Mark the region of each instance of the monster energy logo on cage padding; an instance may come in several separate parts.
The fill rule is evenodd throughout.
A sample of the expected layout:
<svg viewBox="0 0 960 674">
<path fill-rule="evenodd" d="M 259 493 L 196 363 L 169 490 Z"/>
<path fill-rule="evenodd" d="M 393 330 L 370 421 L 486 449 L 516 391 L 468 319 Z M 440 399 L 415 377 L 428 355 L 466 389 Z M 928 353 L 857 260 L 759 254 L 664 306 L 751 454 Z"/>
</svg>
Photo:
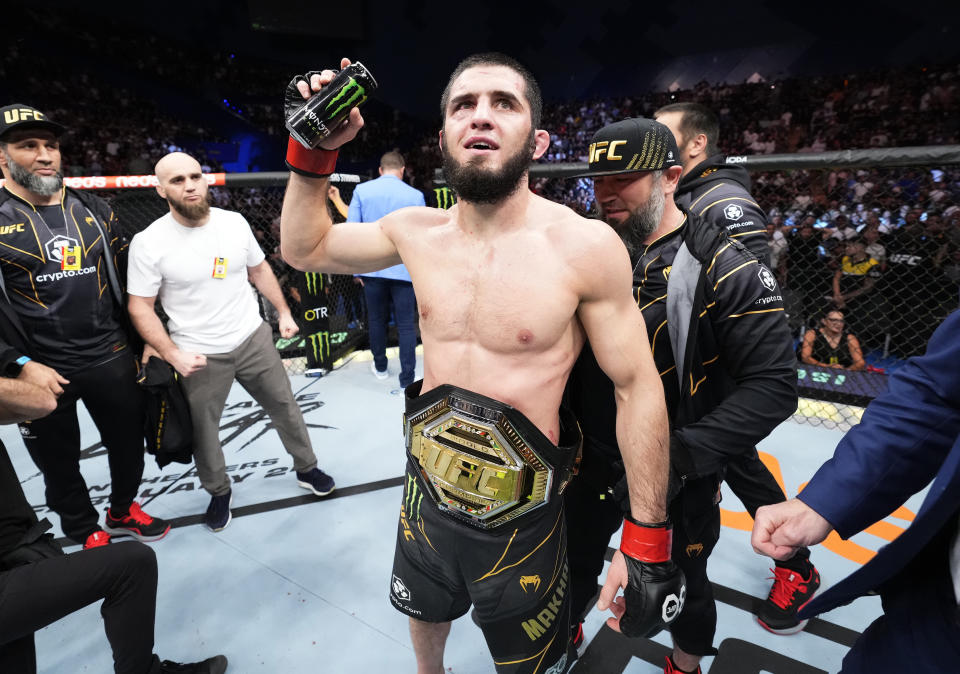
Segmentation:
<svg viewBox="0 0 960 674">
<path fill-rule="evenodd" d="M 574 445 L 561 448 L 554 446 L 518 411 L 503 403 L 445 384 L 417 399 L 423 406 L 419 411 L 407 412 L 405 424 L 407 451 L 418 465 L 429 494 L 442 511 L 482 529 L 495 528 L 539 507 L 561 492 L 568 482 L 579 454 L 579 431 L 574 421 L 571 428 L 576 430 Z"/>
<path fill-rule="evenodd" d="M 331 357 L 331 343 L 329 331 L 323 331 L 308 335 L 308 339 L 311 345 L 313 358 L 315 362 L 321 362 Z"/>
</svg>

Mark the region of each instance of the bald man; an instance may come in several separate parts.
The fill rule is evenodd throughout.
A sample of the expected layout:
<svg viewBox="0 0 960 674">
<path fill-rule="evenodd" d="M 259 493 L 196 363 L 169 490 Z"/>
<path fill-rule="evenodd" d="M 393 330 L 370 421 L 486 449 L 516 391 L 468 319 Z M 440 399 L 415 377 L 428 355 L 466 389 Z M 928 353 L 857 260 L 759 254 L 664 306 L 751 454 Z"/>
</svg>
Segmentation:
<svg viewBox="0 0 960 674">
<path fill-rule="evenodd" d="M 132 238 L 128 269 L 128 307 L 131 318 L 142 339 L 181 374 L 181 385 L 188 401 L 193 422 L 194 457 L 201 484 L 212 497 L 204 521 L 211 530 L 220 531 L 230 523 L 231 486 L 219 437 L 219 425 L 225 402 L 234 380 L 238 381 L 268 413 L 294 463 L 298 485 L 322 497 L 334 491 L 334 480 L 318 468 L 305 423 L 274 344 L 271 327 L 262 320 L 248 281 L 278 310 L 281 337 L 291 338 L 298 330 L 276 279 L 245 218 L 240 213 L 209 207 L 208 184 L 198 161 L 186 154 L 177 152 L 166 155 L 156 164 L 157 192 L 169 205 L 170 211 Z M 169 320 L 165 327 L 154 310 L 157 297 Z"/>
</svg>

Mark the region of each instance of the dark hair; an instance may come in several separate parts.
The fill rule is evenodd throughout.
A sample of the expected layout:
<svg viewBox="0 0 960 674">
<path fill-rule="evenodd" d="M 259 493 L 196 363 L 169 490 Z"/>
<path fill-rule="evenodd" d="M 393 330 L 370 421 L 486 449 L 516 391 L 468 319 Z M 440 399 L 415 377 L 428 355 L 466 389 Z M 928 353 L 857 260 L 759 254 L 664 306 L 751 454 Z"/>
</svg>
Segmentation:
<svg viewBox="0 0 960 674">
<path fill-rule="evenodd" d="M 708 156 L 718 155 L 719 120 L 712 110 L 701 104 L 693 102 L 679 102 L 664 106 L 655 111 L 654 118 L 658 118 L 662 114 L 677 112 L 681 113 L 680 129 L 682 142 L 684 145 L 693 137 L 701 133 L 705 135 L 707 139 L 706 151 Z"/>
<path fill-rule="evenodd" d="M 395 170 L 404 168 L 405 164 L 403 156 L 398 151 L 390 151 L 383 155 L 380 161 L 380 168 L 387 169 Z"/>
<path fill-rule="evenodd" d="M 513 70 L 523 78 L 525 86 L 524 95 L 530 107 L 532 129 L 538 129 L 542 119 L 542 96 L 540 88 L 535 78 L 527 68 L 511 57 L 498 52 L 486 52 L 469 56 L 460 62 L 451 75 L 442 95 L 440 104 L 441 120 L 445 119 L 452 86 L 455 80 L 467 69 L 482 65 L 489 65 L 504 66 Z"/>
</svg>

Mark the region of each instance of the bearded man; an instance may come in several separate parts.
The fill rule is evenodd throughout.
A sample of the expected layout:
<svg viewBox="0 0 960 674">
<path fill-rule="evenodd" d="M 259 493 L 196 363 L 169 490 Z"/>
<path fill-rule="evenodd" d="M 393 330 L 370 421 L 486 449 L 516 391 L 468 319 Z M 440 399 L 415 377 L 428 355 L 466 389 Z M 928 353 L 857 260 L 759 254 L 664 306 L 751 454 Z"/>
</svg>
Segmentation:
<svg viewBox="0 0 960 674">
<path fill-rule="evenodd" d="M 47 505 L 58 514 L 64 535 L 89 549 L 106 545 L 112 536 L 132 536 L 141 541 L 159 540 L 169 531 L 169 523 L 146 514 L 135 501 L 144 468 L 144 434 L 145 399 L 136 381 L 139 345 L 124 308 L 124 285 L 127 243 L 110 206 L 98 197 L 62 186 L 60 138 L 66 129 L 29 105 L 13 104 L 0 108 L 0 165 L 5 181 L 0 200 L 0 374 L 37 385 L 57 396 L 57 409 L 43 418 L 19 423 L 21 435 L 31 457 L 44 476 Z M 80 434 L 76 402 L 83 401 L 107 450 L 111 480 L 111 494 L 103 528 L 80 470 Z"/>
<path fill-rule="evenodd" d="M 424 379 L 406 388 L 405 426 L 407 465 L 390 589 L 392 605 L 409 617 L 418 674 L 442 674 L 444 649 L 451 621 L 465 614 L 473 604 L 498 674 L 566 673 L 575 655 L 569 640 L 569 579 L 562 495 L 574 473 L 581 442 L 577 422 L 560 403 L 567 376 L 587 337 L 617 392 L 618 438 L 629 480 L 630 504 L 621 551 L 615 555 L 601 604 L 610 606 L 617 589 L 626 586 L 625 599 L 612 604 L 623 632 L 651 636 L 676 617 L 681 606 L 682 577 L 669 557 L 670 524 L 665 519 L 667 449 L 665 404 L 640 314 L 631 296 L 627 251 L 609 228 L 535 195 L 528 188 L 529 163 L 546 152 L 550 133 L 540 128 L 542 103 L 538 84 L 528 70 L 507 55 L 493 53 L 470 56 L 454 69 L 441 99 L 442 128 L 440 138 L 446 180 L 459 199 L 451 209 L 401 208 L 372 223 L 346 222 L 333 227 L 325 206 L 328 177 L 335 169 L 336 148 L 354 138 L 364 122 L 357 109 L 314 150 L 291 139 L 286 160 L 291 171 L 281 217 L 281 248 L 286 261 L 303 270 L 361 274 L 402 262 L 407 265 L 417 297 L 424 354 Z M 304 99 L 333 80 L 332 70 L 295 77 L 287 88 L 288 119 Z"/>
<path fill-rule="evenodd" d="M 157 193 L 168 202 L 170 211 L 132 238 L 128 274 L 129 312 L 134 325 L 146 343 L 179 372 L 192 417 L 194 457 L 201 484 L 212 496 L 203 521 L 212 531 L 220 531 L 231 522 L 232 489 L 219 437 L 220 420 L 233 380 L 238 381 L 267 412 L 292 458 L 298 485 L 322 497 L 334 491 L 334 480 L 319 468 L 300 409 L 295 400 L 269 325 L 262 320 L 248 279 L 278 311 L 281 337 L 290 338 L 299 331 L 276 279 L 245 218 L 239 213 L 210 207 L 208 185 L 199 163 L 186 153 L 176 152 L 164 156 L 156 165 Z M 165 327 L 153 308 L 158 297 L 169 320 Z"/>
<path fill-rule="evenodd" d="M 655 363 L 664 389 L 670 423 L 670 486 L 668 490 L 668 515 L 674 526 L 672 557 L 687 577 L 685 609 L 670 626 L 674 647 L 664 672 L 698 672 L 700 657 L 717 653 L 712 644 L 716 626 L 716 610 L 705 566 L 720 534 L 719 489 L 728 460 L 757 450 L 754 446 L 797 408 L 795 362 L 790 331 L 783 312 L 782 298 L 772 273 L 723 229 L 708 226 L 675 204 L 674 196 L 682 171 L 675 139 L 669 128 L 651 119 L 633 118 L 611 124 L 597 131 L 589 148 L 589 169 L 601 218 L 622 238 L 630 253 L 633 270 L 633 297 L 642 312 Z M 614 387 L 602 371 L 591 340 L 576 362 L 566 391 L 584 433 L 584 453 L 579 476 L 565 495 L 569 540 L 574 641 L 582 641 L 582 622 L 602 568 L 608 543 L 622 520 L 623 472 Z M 813 576 L 784 588 L 784 599 L 799 592 L 812 596 L 819 581 Z"/>
</svg>

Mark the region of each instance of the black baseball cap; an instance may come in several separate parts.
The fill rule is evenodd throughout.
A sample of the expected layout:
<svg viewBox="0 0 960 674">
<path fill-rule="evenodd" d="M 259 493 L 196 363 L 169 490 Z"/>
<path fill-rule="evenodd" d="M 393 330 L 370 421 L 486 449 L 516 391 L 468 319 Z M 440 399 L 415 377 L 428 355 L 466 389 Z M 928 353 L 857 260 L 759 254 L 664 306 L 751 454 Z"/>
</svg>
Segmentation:
<svg viewBox="0 0 960 674">
<path fill-rule="evenodd" d="M 588 148 L 589 170 L 573 177 L 595 177 L 634 172 L 653 171 L 681 165 L 676 141 L 670 129 L 661 123 L 647 118 L 631 118 L 604 126 L 595 133 Z"/>
<path fill-rule="evenodd" d="M 26 104 L 16 103 L 0 108 L 0 140 L 14 129 L 29 128 L 48 130 L 58 137 L 62 135 L 66 130 L 64 126 L 52 121 L 42 112 Z"/>
</svg>

